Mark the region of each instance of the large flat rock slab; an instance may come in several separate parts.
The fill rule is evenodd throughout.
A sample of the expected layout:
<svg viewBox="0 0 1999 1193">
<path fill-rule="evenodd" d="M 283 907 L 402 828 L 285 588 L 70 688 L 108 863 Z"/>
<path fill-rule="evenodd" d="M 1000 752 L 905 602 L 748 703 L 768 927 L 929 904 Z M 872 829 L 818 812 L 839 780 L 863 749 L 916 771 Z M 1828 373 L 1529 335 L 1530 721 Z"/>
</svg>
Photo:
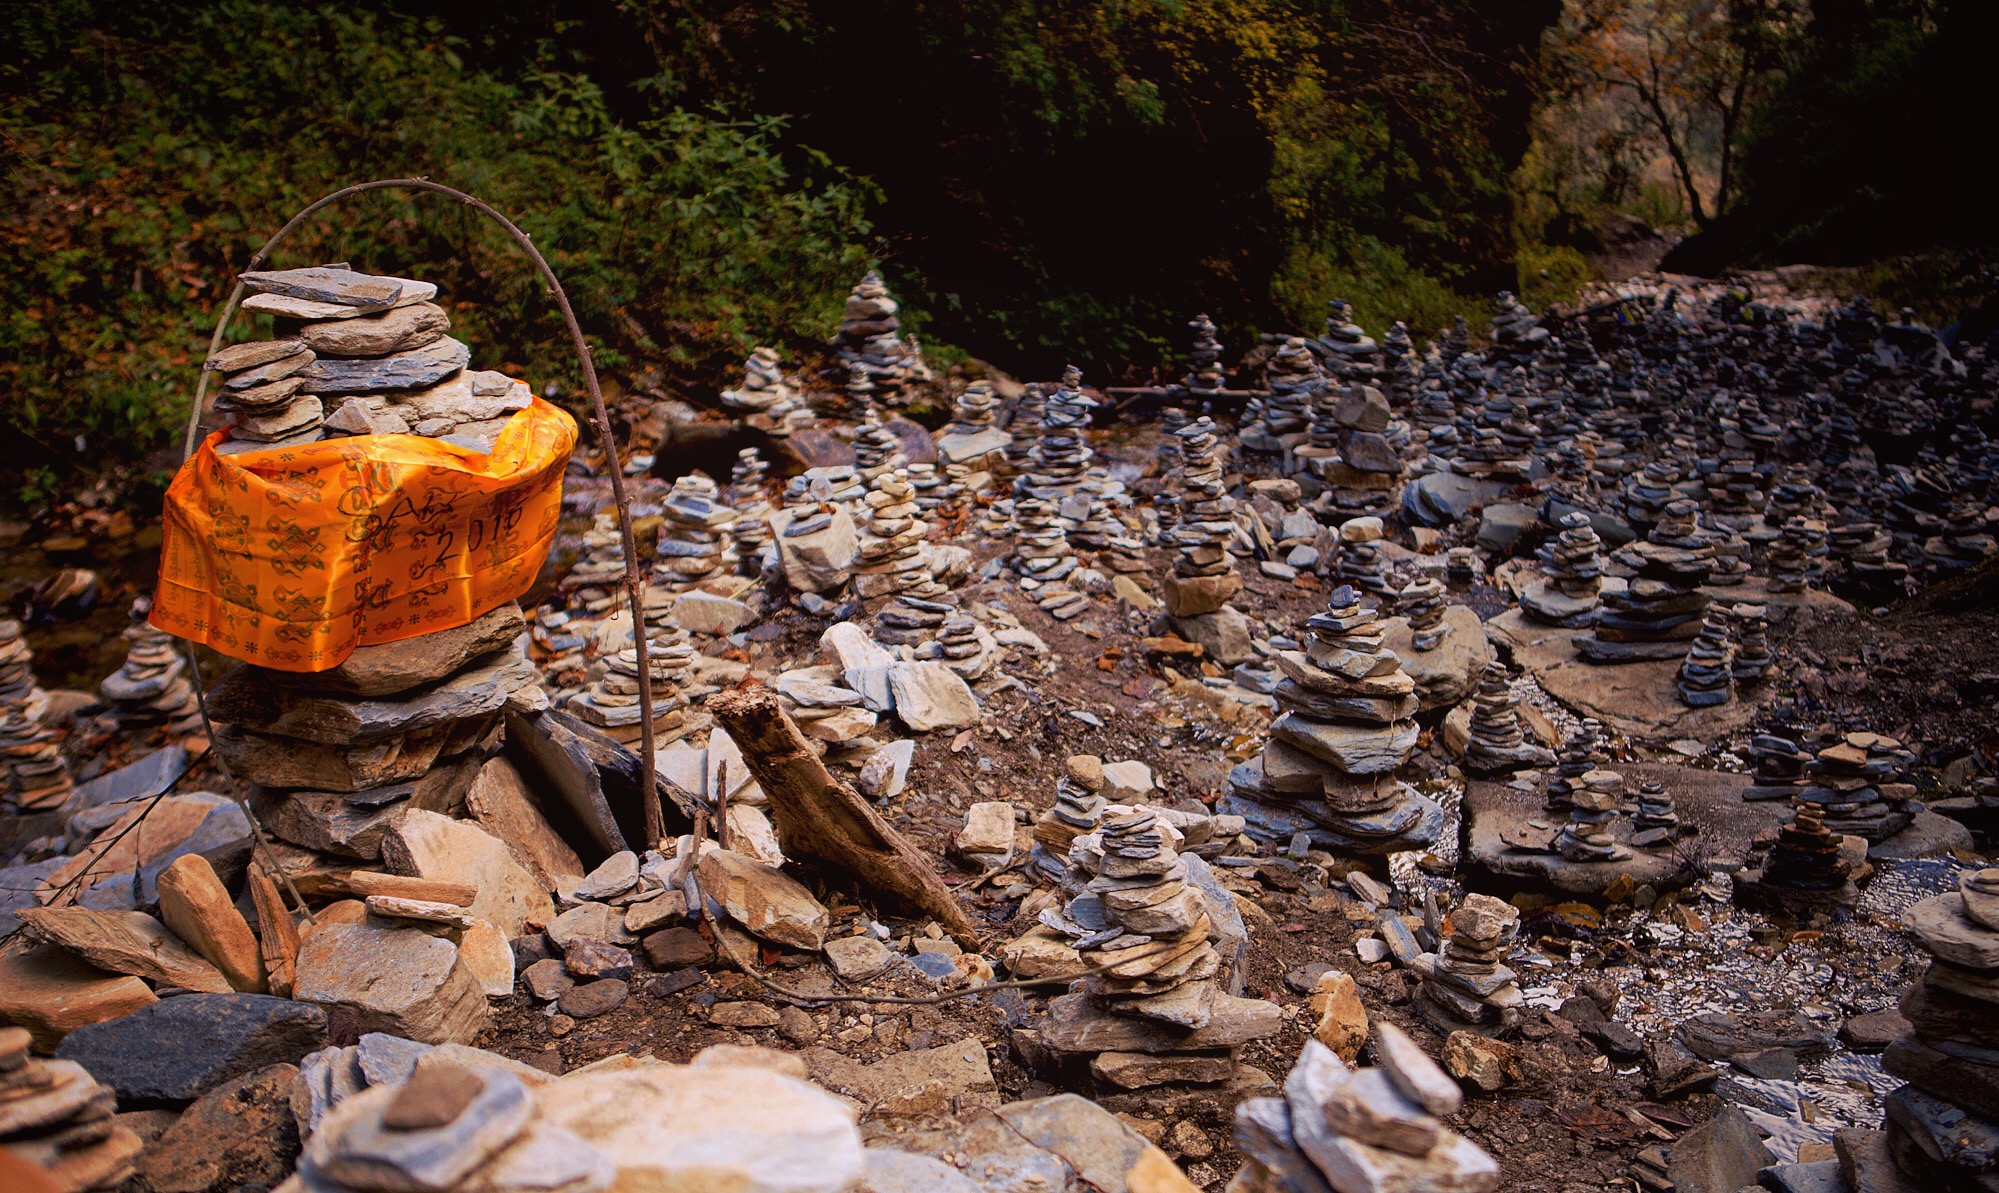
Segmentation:
<svg viewBox="0 0 1999 1193">
<path fill-rule="evenodd" d="M 1680 660 L 1642 661 L 1610 665 L 1588 663 L 1577 656 L 1574 642 L 1591 631 L 1547 627 L 1526 619 L 1515 608 L 1486 622 L 1486 633 L 1520 667 L 1530 672 L 1546 693 L 1581 715 L 1591 716 L 1633 740 L 1657 743 L 1683 738 L 1716 741 L 1750 726 L 1764 705 L 1776 696 L 1777 683 L 1769 681 L 1748 690 L 1738 690 L 1734 699 L 1720 706 L 1696 709 L 1680 703 L 1674 685 Z"/>
<path fill-rule="evenodd" d="M 1698 834 L 1680 837 L 1673 847 L 1635 850 L 1626 862 L 1574 863 L 1554 854 L 1512 848 L 1508 841 L 1549 838 L 1566 819 L 1566 814 L 1547 811 L 1538 784 L 1526 791 L 1501 783 L 1471 781 L 1462 802 L 1465 842 L 1463 878 L 1468 889 L 1503 895 L 1523 890 L 1587 898 L 1597 897 L 1621 875 L 1629 874 L 1635 885 L 1651 885 L 1662 891 L 1691 884 L 1705 872 L 1697 867 L 1708 859 L 1745 858 L 1751 841 L 1759 832 L 1788 822 L 1789 805 L 1782 801 L 1746 802 L 1741 795 L 1751 784 L 1745 776 L 1664 764 L 1628 763 L 1614 765 L 1632 790 L 1646 781 L 1658 781 L 1677 802 L 1681 823 L 1698 829 Z M 1612 836 L 1622 845 L 1632 833 L 1630 817 L 1622 815 L 1612 823 Z"/>
</svg>

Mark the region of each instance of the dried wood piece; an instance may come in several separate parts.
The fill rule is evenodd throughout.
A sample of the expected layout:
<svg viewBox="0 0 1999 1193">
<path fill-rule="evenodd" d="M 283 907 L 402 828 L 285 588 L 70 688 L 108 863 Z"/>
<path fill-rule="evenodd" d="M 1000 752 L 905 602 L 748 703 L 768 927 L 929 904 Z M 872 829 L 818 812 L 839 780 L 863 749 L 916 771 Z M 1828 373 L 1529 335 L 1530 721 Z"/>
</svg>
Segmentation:
<svg viewBox="0 0 1999 1193">
<path fill-rule="evenodd" d="M 300 937 L 295 923 L 274 880 L 263 866 L 254 862 L 247 870 L 247 884 L 257 918 L 257 936 L 270 994 L 290 998 L 294 981 Z"/>
<path fill-rule="evenodd" d="M 931 866 L 929 857 L 902 838 L 852 786 L 832 776 L 769 688 L 755 687 L 725 691 L 708 699 L 707 706 L 738 747 L 769 804 L 779 842 L 788 858 L 822 864 L 855 876 L 870 887 L 932 917 L 962 946 L 977 949 L 978 942 L 965 912 Z"/>
<path fill-rule="evenodd" d="M 340 874 L 301 876 L 294 880 L 303 894 L 335 894 L 365 899 L 370 894 L 470 906 L 479 895 L 477 884 L 396 875 L 374 871 L 356 870 Z"/>
</svg>

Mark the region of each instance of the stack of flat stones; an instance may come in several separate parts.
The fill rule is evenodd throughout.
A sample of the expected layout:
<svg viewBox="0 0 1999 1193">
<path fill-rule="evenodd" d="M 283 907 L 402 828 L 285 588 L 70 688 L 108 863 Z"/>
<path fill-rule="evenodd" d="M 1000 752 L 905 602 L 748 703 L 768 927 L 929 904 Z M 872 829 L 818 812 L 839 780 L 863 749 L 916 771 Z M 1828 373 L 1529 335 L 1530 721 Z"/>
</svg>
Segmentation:
<svg viewBox="0 0 1999 1193">
<path fill-rule="evenodd" d="M 1442 582 L 1431 576 L 1413 582 L 1402 590 L 1398 603 L 1399 611 L 1408 619 L 1412 635 L 1412 648 L 1419 652 L 1431 651 L 1440 645 L 1445 635 L 1444 622 L 1446 605 L 1444 600 L 1445 590 Z"/>
<path fill-rule="evenodd" d="M 1541 549 L 1543 576 L 1527 587 L 1520 597 L 1521 611 L 1536 622 L 1566 628 L 1583 628 L 1595 617 L 1603 576 L 1602 544 L 1586 513 L 1573 510 L 1560 518 L 1562 530 L 1553 542 Z"/>
<path fill-rule="evenodd" d="M 1213 419 L 1203 416 L 1177 431 L 1183 460 L 1181 476 L 1182 498 L 1178 523 L 1174 526 L 1175 559 L 1164 584 L 1166 612 L 1175 617 L 1192 617 L 1217 612 L 1243 587 L 1242 576 L 1235 570 L 1229 547 L 1234 535 L 1234 501 L 1226 494 L 1219 441 Z"/>
<path fill-rule="evenodd" d="M 1770 546 L 1766 561 L 1769 572 L 1768 587 L 1772 593 L 1799 593 L 1805 591 L 1811 562 L 1809 552 L 1812 535 L 1808 519 L 1794 516 L 1783 525 L 1780 538 Z"/>
<path fill-rule="evenodd" d="M 1065 526 L 1051 502 L 1025 497 L 1015 504 L 1013 533 L 1016 565 L 1021 572 L 1021 587 L 1046 611 L 1059 620 L 1068 620 L 1088 608 L 1088 598 L 1064 582 L 1081 566 L 1081 560 L 1070 547 Z"/>
<path fill-rule="evenodd" d="M 1999 1180 L 1999 1032 L 1999 869 L 1960 872 L 1958 890 L 1923 900 L 1902 913 L 1903 922 L 1934 959 L 1927 973 L 1902 997 L 1900 1009 L 1911 1030 L 1890 1043 L 1882 1059 L 1884 1070 L 1909 1082 L 1883 1098 L 1885 1137 L 1895 1165 L 1915 1186 L 1942 1189 L 1983 1189 Z"/>
<path fill-rule="evenodd" d="M 1060 382 L 1041 410 L 1039 434 L 1027 460 L 1028 470 L 1016 485 L 1018 493 L 1055 502 L 1074 492 L 1082 484 L 1094 454 L 1084 438 L 1096 403 L 1083 392 L 1081 370 L 1072 364 L 1066 367 Z"/>
<path fill-rule="evenodd" d="M 990 381 L 973 381 L 953 402 L 951 420 L 937 436 L 937 458 L 946 464 L 964 464 L 982 467 L 991 463 L 996 454 L 1005 452 L 1013 437 L 995 425 L 1000 402 Z"/>
<path fill-rule="evenodd" d="M 1437 953 L 1418 955 L 1411 967 L 1423 977 L 1417 1008 L 1445 1034 L 1464 1029 L 1493 1037 L 1517 1025 L 1525 999 L 1514 972 L 1506 964 L 1519 928 L 1519 910 L 1489 895 L 1470 894 L 1448 917 L 1452 930 Z"/>
<path fill-rule="evenodd" d="M 600 615 L 608 612 L 619 599 L 619 593 L 626 579 L 626 565 L 621 531 L 616 508 L 606 508 L 595 513 L 591 527 L 581 535 L 582 556 L 561 581 L 561 585 L 586 612 Z"/>
<path fill-rule="evenodd" d="M 769 518 L 773 510 L 764 492 L 769 466 L 755 447 L 746 447 L 739 452 L 737 462 L 732 468 L 728 500 L 738 516 L 730 531 L 739 570 L 746 575 L 755 576 L 763 574 L 767 564 L 774 561 Z"/>
<path fill-rule="evenodd" d="M 856 472 L 863 481 L 872 482 L 889 473 L 906 468 L 908 461 L 901 439 L 879 419 L 879 415 L 870 407 L 856 429 L 854 444 Z"/>
<path fill-rule="evenodd" d="M 1759 865 L 1740 871 L 1734 877 L 1734 899 L 1745 906 L 1789 912 L 1802 912 L 1856 907 L 1860 898 L 1853 867 L 1842 848 L 1842 839 L 1827 828 L 1824 812 L 1819 805 L 1797 801 L 1792 822 L 1781 829 Z"/>
<path fill-rule="evenodd" d="M 47 708 L 47 694 L 39 685 L 33 667 L 34 660 L 32 647 L 25 638 L 21 622 L 13 619 L 0 619 L 0 708 L 25 712 L 38 719 Z"/>
<path fill-rule="evenodd" d="M 1545 806 L 1552 811 L 1567 811 L 1582 776 L 1597 767 L 1602 758 L 1600 750 L 1602 724 L 1593 718 L 1585 718 L 1565 739 L 1553 772 L 1545 788 Z"/>
<path fill-rule="evenodd" d="M 439 438 L 480 451 L 489 451 L 510 416 L 533 402 L 526 385 L 495 372 L 468 371 L 469 347 L 448 335 L 449 315 L 433 302 L 436 286 L 407 279 L 363 274 L 338 266 L 245 273 L 241 279 L 251 292 L 242 309 L 275 318 L 277 334 L 274 340 L 233 346 L 209 363 L 226 376 L 217 408 L 233 416 L 232 440 L 217 449 L 226 453 L 309 443 L 327 435 L 416 434 Z"/>
<path fill-rule="evenodd" d="M 1374 369 L 1373 361 L 1380 351 L 1379 345 L 1353 320 L 1351 305 L 1345 299 L 1335 298 L 1330 301 L 1322 332 L 1316 344 L 1337 376 L 1371 375 Z"/>
<path fill-rule="evenodd" d="M 1876 522 L 1850 522 L 1828 531 L 1828 551 L 1844 563 L 1847 578 L 1858 594 L 1873 600 L 1882 600 L 1901 593 L 1909 572 L 1908 566 L 1890 558 L 1893 540 Z"/>
<path fill-rule="evenodd" d="M 17 813 L 53 809 L 61 806 L 74 788 L 56 736 L 22 706 L 0 706 L 0 800 L 9 810 Z"/>
<path fill-rule="evenodd" d="M 216 749 L 233 775 L 251 785 L 251 802 L 263 824 L 284 841 L 300 847 L 370 861 L 379 857 L 384 829 L 405 808 L 441 813 L 461 803 L 483 760 L 497 747 L 502 717 L 509 707 L 534 712 L 547 706 L 539 672 L 517 643 L 524 625 L 520 609 L 510 602 L 464 625 L 355 650 L 342 664 L 321 672 L 294 675 L 242 663 L 219 677 L 208 698 Z"/>
<path fill-rule="evenodd" d="M 127 656 L 120 668 L 100 682 L 99 695 L 110 704 L 121 727 L 136 730 L 163 726 L 173 733 L 191 733 L 201 728 L 198 697 L 185 673 L 187 661 L 175 647 L 173 637 L 146 622 L 151 604 L 143 597 L 133 608 L 131 622 L 122 633 L 128 644 Z"/>
<path fill-rule="evenodd" d="M 0 1144 L 15 1160 L 41 1169 L 49 1188 L 73 1192 L 120 1189 L 134 1174 L 136 1162 L 145 1146 L 140 1137 L 116 1118 L 116 1093 L 109 1087 L 101 1085 L 80 1065 L 70 1060 L 41 1060 L 30 1055 L 31 1035 L 23 1027 L 0 1027 Z"/>
<path fill-rule="evenodd" d="M 1639 531 L 1648 531 L 1661 519 L 1668 504 L 1677 499 L 1675 487 L 1680 482 L 1680 470 L 1671 460 L 1656 459 L 1647 463 L 1641 471 L 1626 482 L 1622 494 L 1625 518 Z"/>
<path fill-rule="evenodd" d="M 1675 799 L 1667 793 L 1662 782 L 1651 780 L 1642 783 L 1637 796 L 1637 806 L 1632 818 L 1633 831 L 1629 843 L 1635 848 L 1656 848 L 1668 845 L 1681 833 L 1681 823 Z"/>
<path fill-rule="evenodd" d="M 1733 649 L 1730 661 L 1730 674 L 1737 686 L 1758 684 L 1764 680 L 1775 659 L 1767 638 L 1768 623 L 1765 605 L 1738 603 L 1731 611 Z"/>
<path fill-rule="evenodd" d="M 954 610 L 945 619 L 935 641 L 918 648 L 917 657 L 921 659 L 934 657 L 955 673 L 969 682 L 987 674 L 998 659 L 998 643 L 969 615 Z"/>
<path fill-rule="evenodd" d="M 1614 553 L 1612 559 L 1634 574 L 1623 591 L 1604 593 L 1590 635 L 1575 640 L 1580 657 L 1595 664 L 1683 658 L 1689 641 L 1697 636 L 1711 599 L 1700 589 L 1712 572 L 1715 553 L 1711 537 L 1701 532 L 1697 524 L 1698 506 L 1689 499 L 1677 499 L 1670 503 L 1646 540 L 1630 544 Z"/>
<path fill-rule="evenodd" d="M 1569 797 L 1570 817 L 1555 837 L 1552 849 L 1567 861 L 1585 863 L 1623 861 L 1631 856 L 1630 850 L 1613 839 L 1611 827 L 1623 802 L 1625 779 L 1621 773 L 1600 768 L 1585 772 Z"/>
<path fill-rule="evenodd" d="M 751 426 L 781 438 L 814 421 L 814 415 L 783 376 L 780 353 L 770 347 L 756 347 L 744 364 L 744 381 L 734 389 L 721 391 L 721 401 L 725 408 L 745 412 Z"/>
<path fill-rule="evenodd" d="M 1375 855 L 1424 848 L 1434 840 L 1444 821 L 1441 808 L 1391 776 L 1414 751 L 1419 731 L 1414 718 L 1419 702 L 1397 656 L 1383 646 L 1379 613 L 1362 605 L 1356 591 L 1344 586 L 1333 593 L 1328 610 L 1309 619 L 1306 651 L 1279 651 L 1275 657 L 1282 676 L 1274 693 L 1281 711 L 1262 754 L 1234 768 L 1221 811 L 1245 817 L 1251 835 L 1269 841 L 1286 840 L 1303 831 L 1315 843 L 1338 852 Z"/>
<path fill-rule="evenodd" d="M 850 379 L 856 375 L 870 382 L 874 389 L 891 393 L 900 390 L 907 382 L 927 380 L 929 375 L 916 349 L 900 337 L 899 308 L 878 271 L 870 271 L 852 290 L 845 301 L 840 326 L 831 343 L 838 361 Z"/>
<path fill-rule="evenodd" d="M 1226 386 L 1226 374 L 1221 362 L 1223 347 L 1217 337 L 1217 327 L 1205 313 L 1197 316 L 1187 324 L 1194 331 L 1194 342 L 1190 354 L 1191 369 L 1181 383 L 1187 389 L 1198 392 L 1223 390 Z"/>
<path fill-rule="evenodd" d="M 1800 801 L 1821 806 L 1828 828 L 1837 834 L 1864 838 L 1876 844 L 1909 826 L 1916 810 L 1915 787 L 1900 780 L 1915 763 L 1915 756 L 1896 739 L 1872 732 L 1856 732 L 1821 750 L 1805 768 L 1809 783 L 1796 796 Z"/>
<path fill-rule="evenodd" d="M 628 744 L 643 739 L 639 676 L 640 668 L 635 647 L 628 647 L 602 659 L 603 674 L 585 690 L 569 698 L 564 706 L 571 714 L 603 731 L 609 737 Z M 684 723 L 687 700 L 678 682 L 694 652 L 692 647 L 683 642 L 665 650 L 649 640 L 648 665 L 656 744 Z M 677 648 L 683 659 L 670 652 Z"/>
<path fill-rule="evenodd" d="M 656 547 L 655 581 L 667 592 L 686 592 L 721 577 L 729 570 L 730 530 L 741 516 L 723 498 L 713 479 L 698 471 L 676 479 L 660 510 L 664 518 Z"/>
<path fill-rule="evenodd" d="M 1675 690 L 1682 703 L 1693 708 L 1713 707 L 1727 703 L 1733 696 L 1730 611 L 1716 604 L 1707 609 L 1699 633 L 1691 645 L 1676 675 Z"/>
<path fill-rule="evenodd" d="M 874 619 L 874 638 L 879 642 L 890 646 L 907 645 L 915 646 L 928 641 L 942 628 L 949 617 L 957 612 L 956 607 L 947 603 L 898 594 L 882 607 Z"/>
<path fill-rule="evenodd" d="M 853 580 L 855 594 L 865 600 L 901 594 L 931 600 L 947 591 L 931 575 L 931 562 L 925 541 L 930 526 L 917 516 L 921 511 L 905 470 L 877 475 L 863 502 L 869 514 L 854 561 Z"/>
<path fill-rule="evenodd" d="M 1292 335 L 1286 339 L 1266 366 L 1266 394 L 1255 400 L 1256 409 L 1244 411 L 1242 443 L 1248 450 L 1279 453 L 1301 442 L 1320 394 L 1325 390 L 1326 380 L 1305 338 Z"/>
<path fill-rule="evenodd" d="M 1037 820 L 1034 830 L 1035 845 L 1030 856 L 1041 871 L 1060 881 L 1067 877 L 1070 848 L 1077 838 L 1097 831 L 1108 802 L 1101 792 L 1106 781 L 1101 762 L 1094 758 L 1080 756 L 1071 761 L 1064 776 L 1059 780 L 1053 806 Z"/>
<path fill-rule="evenodd" d="M 1550 332 L 1540 325 L 1538 317 L 1511 292 L 1503 291 L 1496 296 L 1495 311 L 1489 324 L 1489 334 L 1497 356 L 1529 357 L 1541 350 L 1550 340 Z"/>
<path fill-rule="evenodd" d="M 1439 1121 L 1459 1111 L 1463 1096 L 1458 1084 L 1392 1023 L 1375 1025 L 1377 1067 L 1352 1070 L 1318 1039 L 1308 1039 L 1296 1065 L 1283 1083 L 1283 1096 L 1246 1099 L 1236 1107 L 1233 1135 L 1244 1162 L 1228 1186 L 1231 1193 L 1487 1193 L 1499 1186 L 1499 1166 L 1486 1152 Z"/>
<path fill-rule="evenodd" d="M 1492 777 L 1531 767 L 1550 766 L 1555 760 L 1550 751 L 1526 738 L 1517 708 L 1518 700 L 1511 688 L 1508 674 L 1503 664 L 1493 661 L 1486 664 L 1473 699 L 1469 738 L 1463 762 L 1465 772 L 1480 777 Z"/>
</svg>

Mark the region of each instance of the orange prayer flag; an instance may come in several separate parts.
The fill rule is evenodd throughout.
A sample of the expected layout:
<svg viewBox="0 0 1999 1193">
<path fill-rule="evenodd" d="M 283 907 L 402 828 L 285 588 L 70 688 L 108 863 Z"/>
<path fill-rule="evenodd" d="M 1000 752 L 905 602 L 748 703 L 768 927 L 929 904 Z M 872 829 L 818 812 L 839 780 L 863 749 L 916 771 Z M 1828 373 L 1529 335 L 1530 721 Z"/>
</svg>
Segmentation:
<svg viewBox="0 0 1999 1193">
<path fill-rule="evenodd" d="M 578 430 L 567 412 L 538 399 L 511 418 L 488 454 L 416 435 L 357 436 L 227 456 L 214 452 L 224 435 L 212 434 L 179 471 L 166 493 L 160 573 L 150 622 L 161 629 L 257 665 L 292 672 L 322 671 L 342 663 L 357 646 L 386 643 L 464 624 L 527 591 L 552 545 L 560 513 L 561 485 Z"/>
</svg>

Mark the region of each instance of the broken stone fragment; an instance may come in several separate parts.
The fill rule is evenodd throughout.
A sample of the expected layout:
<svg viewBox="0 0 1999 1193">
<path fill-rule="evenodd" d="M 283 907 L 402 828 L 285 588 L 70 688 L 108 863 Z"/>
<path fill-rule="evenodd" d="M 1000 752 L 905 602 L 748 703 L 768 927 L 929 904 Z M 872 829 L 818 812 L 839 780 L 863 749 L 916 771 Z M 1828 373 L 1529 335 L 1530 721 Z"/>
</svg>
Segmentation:
<svg viewBox="0 0 1999 1193">
<path fill-rule="evenodd" d="M 307 935 L 299 950 L 294 998 L 302 1002 L 343 1007 L 354 1012 L 364 1030 L 385 1032 L 428 1043 L 463 1043 L 473 1038 L 491 1022 L 483 990 L 450 941 L 417 930 L 364 924 L 327 926 Z"/>
<path fill-rule="evenodd" d="M 777 870 L 725 849 L 704 853 L 695 865 L 702 894 L 719 906 L 724 914 L 757 937 L 802 950 L 817 951 L 823 947 L 831 916 L 825 907 L 802 885 Z"/>
<path fill-rule="evenodd" d="M 215 966 L 236 990 L 261 994 L 266 988 L 264 970 L 257 940 L 205 857 L 191 853 L 178 859 L 159 876 L 158 889 L 162 919 L 172 931 Z"/>
</svg>

